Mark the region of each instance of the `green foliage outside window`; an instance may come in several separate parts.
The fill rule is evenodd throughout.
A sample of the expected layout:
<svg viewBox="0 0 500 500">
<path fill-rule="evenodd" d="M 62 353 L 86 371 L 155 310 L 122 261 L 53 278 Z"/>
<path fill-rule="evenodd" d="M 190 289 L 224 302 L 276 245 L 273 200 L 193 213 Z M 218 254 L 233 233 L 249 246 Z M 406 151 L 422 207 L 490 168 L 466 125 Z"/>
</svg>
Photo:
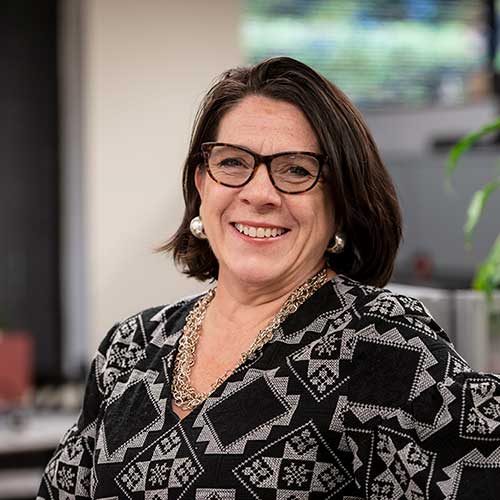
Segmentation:
<svg viewBox="0 0 500 500">
<path fill-rule="evenodd" d="M 484 92 L 486 51 L 486 41 L 482 37 L 482 2 L 467 0 L 434 1 L 430 0 L 373 0 L 369 1 L 341 0 L 247 0 L 242 29 L 243 50 L 249 63 L 253 63 L 272 56 L 285 55 L 297 58 L 317 69 L 341 88 L 360 106 L 368 108 L 392 105 L 418 107 L 438 103 L 457 104 Z"/>
<path fill-rule="evenodd" d="M 479 267 L 473 282 L 473 288 L 484 291 L 491 298 L 492 292 L 496 289 L 500 289 L 500 231 L 490 250 L 488 255 Z M 466 222 L 464 226 L 465 240 L 467 245 L 472 245 L 474 230 L 479 222 L 489 199 L 496 191 L 500 190 L 500 168 L 497 177 L 489 182 L 474 193 L 468 208 Z M 487 136 L 500 133 L 500 118 L 493 122 L 470 134 L 465 137 L 454 146 L 449 156 L 446 171 L 446 177 L 449 184 L 461 157 L 465 153 L 477 143 Z"/>
</svg>

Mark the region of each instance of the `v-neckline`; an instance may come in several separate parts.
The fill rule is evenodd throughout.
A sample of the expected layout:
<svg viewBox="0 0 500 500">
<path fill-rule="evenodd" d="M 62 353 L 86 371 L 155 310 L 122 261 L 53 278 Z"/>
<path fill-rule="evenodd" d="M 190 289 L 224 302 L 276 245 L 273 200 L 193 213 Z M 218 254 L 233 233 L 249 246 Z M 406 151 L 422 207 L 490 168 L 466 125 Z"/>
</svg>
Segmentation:
<svg viewBox="0 0 500 500">
<path fill-rule="evenodd" d="M 178 353 L 180 340 L 182 336 L 186 318 L 198 302 L 208 291 L 203 294 L 199 295 L 193 303 L 183 320 L 178 337 L 173 345 L 169 355 L 171 358 L 167 371 L 167 381 L 169 382 L 167 404 L 167 410 L 175 421 L 175 425 L 184 424 L 194 415 L 195 419 L 204 407 L 206 402 L 211 396 L 215 392 L 222 390 L 241 369 L 250 362 L 253 364 L 257 361 L 254 357 L 255 355 L 259 359 L 262 355 L 264 349 L 268 346 L 273 344 L 272 341 L 264 345 L 249 358 L 235 369 L 209 396 L 182 418 L 173 410 L 173 396 L 171 388 L 176 357 Z M 286 319 L 288 319 L 296 315 L 301 308 L 313 297 L 324 288 L 327 284 L 337 280 L 340 275 L 335 275 L 329 279 L 318 289 L 294 312 Z M 273 340 L 276 340 L 280 336 L 275 336 Z"/>
</svg>

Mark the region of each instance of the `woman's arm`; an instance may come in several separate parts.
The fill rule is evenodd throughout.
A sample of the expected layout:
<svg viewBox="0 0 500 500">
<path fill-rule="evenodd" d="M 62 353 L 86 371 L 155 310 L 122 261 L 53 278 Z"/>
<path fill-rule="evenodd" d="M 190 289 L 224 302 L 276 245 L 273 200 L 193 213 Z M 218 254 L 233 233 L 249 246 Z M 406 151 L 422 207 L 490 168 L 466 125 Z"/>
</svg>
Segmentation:
<svg viewBox="0 0 500 500">
<path fill-rule="evenodd" d="M 109 389 L 109 384 L 105 379 L 105 370 L 108 351 L 119 324 L 115 324 L 108 333 L 102 342 L 91 365 L 85 392 L 82 411 L 77 423 L 71 428 L 66 433 L 44 472 L 37 499 L 49 500 L 62 498 L 75 499 L 92 498 L 92 473 L 97 425 L 100 410 L 105 394 Z"/>
<path fill-rule="evenodd" d="M 353 337 L 354 343 L 348 401 L 345 409 L 344 420 L 347 443 L 353 455 L 353 464 L 356 481 L 367 498 L 470 499 L 493 500 L 499 498 L 500 486 L 500 379 L 499 375 L 474 372 L 454 349 L 441 330 L 423 308 L 421 313 L 407 310 L 401 315 L 387 314 L 391 300 L 401 303 L 400 297 L 389 296 L 385 298 L 379 296 L 365 312 L 361 327 Z M 411 305 L 418 310 L 418 301 Z"/>
</svg>

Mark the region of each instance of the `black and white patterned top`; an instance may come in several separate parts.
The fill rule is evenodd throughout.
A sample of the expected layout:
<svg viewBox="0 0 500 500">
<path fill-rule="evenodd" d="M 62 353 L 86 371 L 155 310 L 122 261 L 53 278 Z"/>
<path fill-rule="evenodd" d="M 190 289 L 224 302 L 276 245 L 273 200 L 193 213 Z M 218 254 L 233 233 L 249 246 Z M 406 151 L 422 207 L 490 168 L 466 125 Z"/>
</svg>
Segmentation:
<svg viewBox="0 0 500 500">
<path fill-rule="evenodd" d="M 184 320 L 197 298 L 188 299 L 169 306 L 149 309 L 113 327 L 102 343 L 93 363 L 80 420 L 65 436 L 45 471 L 38 499 L 128 499 L 133 500 L 186 499 L 204 500 L 263 499 L 369 499 L 374 500 L 419 499 L 500 499 L 500 376 L 472 372 L 419 301 L 337 276 L 327 283 L 281 325 L 273 340 L 238 369 L 224 384 L 182 421 L 172 412 L 170 386 L 174 359 Z"/>
</svg>

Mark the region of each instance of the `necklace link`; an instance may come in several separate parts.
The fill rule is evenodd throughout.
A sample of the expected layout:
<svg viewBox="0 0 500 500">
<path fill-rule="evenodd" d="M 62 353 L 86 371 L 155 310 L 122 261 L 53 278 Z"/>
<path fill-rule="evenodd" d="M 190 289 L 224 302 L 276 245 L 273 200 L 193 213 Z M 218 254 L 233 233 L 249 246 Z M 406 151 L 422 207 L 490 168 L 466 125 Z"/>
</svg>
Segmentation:
<svg viewBox="0 0 500 500">
<path fill-rule="evenodd" d="M 199 340 L 202 325 L 208 306 L 215 296 L 216 288 L 210 289 L 195 305 L 187 316 L 180 341 L 177 355 L 175 361 L 171 392 L 176 405 L 185 411 L 191 410 L 200 404 L 228 378 L 238 368 L 273 338 L 275 330 L 284 322 L 287 317 L 296 312 L 301 305 L 316 291 L 327 282 L 327 271 L 325 267 L 295 290 L 287 299 L 279 311 L 266 327 L 261 330 L 247 351 L 243 352 L 236 367 L 228 370 L 213 383 L 208 393 L 199 392 L 191 385 L 190 380 L 191 371 L 196 361 L 196 350 Z"/>
</svg>

